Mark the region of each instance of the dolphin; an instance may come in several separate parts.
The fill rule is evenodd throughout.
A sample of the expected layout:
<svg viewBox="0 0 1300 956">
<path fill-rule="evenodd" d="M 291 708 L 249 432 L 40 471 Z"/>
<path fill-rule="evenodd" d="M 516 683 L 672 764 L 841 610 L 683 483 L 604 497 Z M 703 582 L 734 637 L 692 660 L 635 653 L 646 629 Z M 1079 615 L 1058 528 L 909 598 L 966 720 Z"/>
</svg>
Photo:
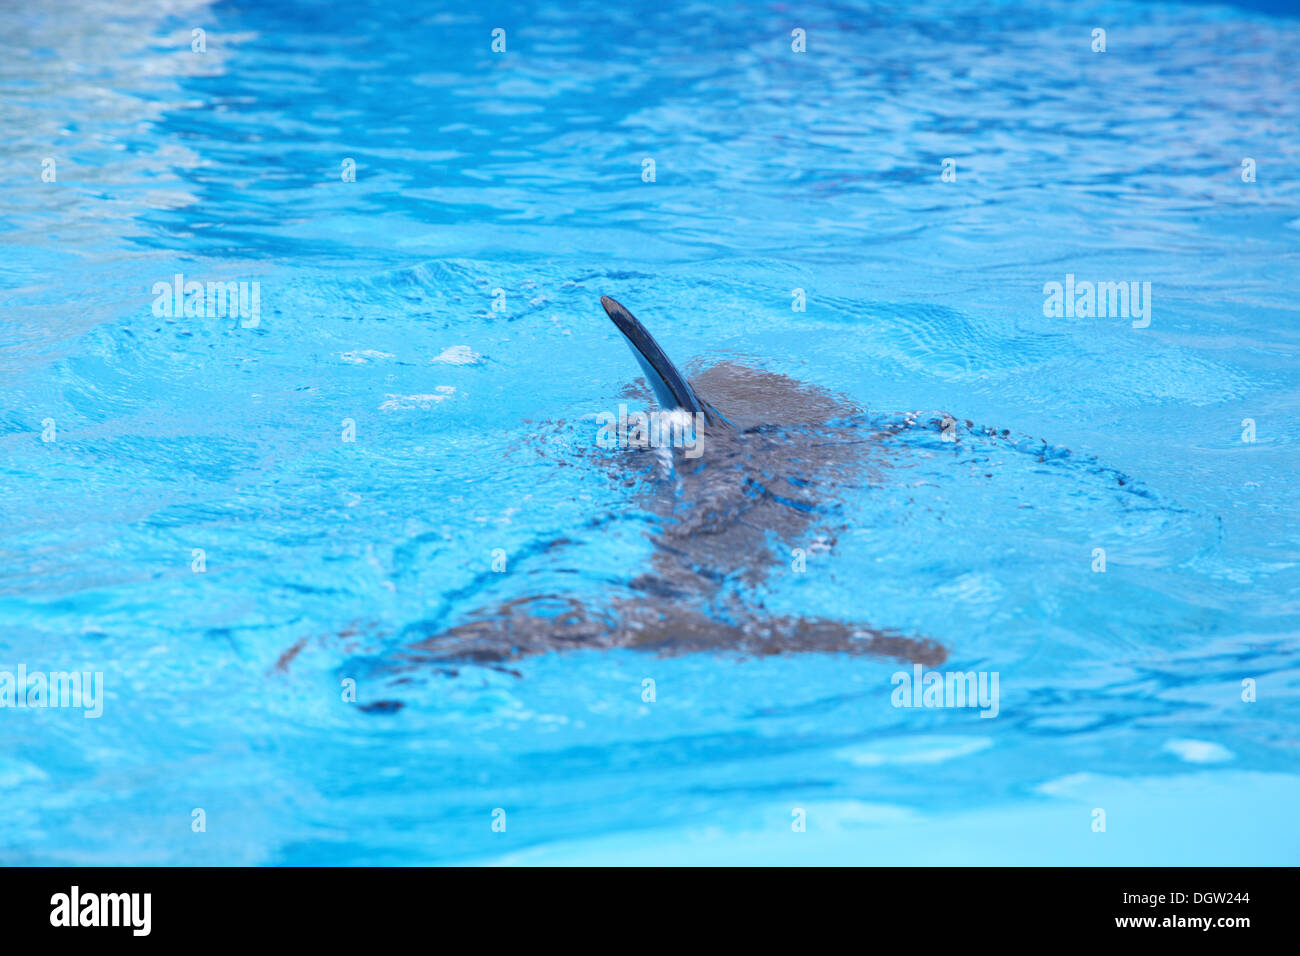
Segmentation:
<svg viewBox="0 0 1300 956">
<path fill-rule="evenodd" d="M 660 407 L 666 411 L 681 411 L 702 416 L 706 424 L 713 427 L 729 427 L 730 423 L 707 402 L 699 398 L 692 387 L 637 318 L 610 296 L 601 296 L 600 303 L 614 324 L 622 334 L 643 372 Z"/>
<path fill-rule="evenodd" d="M 617 457 L 636 459 L 648 451 L 653 459 L 638 502 L 653 519 L 648 533 L 654 549 L 649 566 L 598 606 L 571 593 L 532 594 L 475 612 L 451 626 L 441 619 L 409 626 L 402 659 L 444 666 L 471 662 L 496 667 L 532 654 L 584 648 L 639 648 L 667 654 L 708 651 L 758 655 L 810 652 L 866 655 L 934 666 L 946 660 L 947 650 L 936 641 L 853 620 L 766 612 L 762 585 L 775 571 L 787 572 L 793 548 L 824 545 L 836 530 L 835 491 L 838 482 L 858 482 L 872 466 L 872 446 L 861 409 L 849 400 L 776 373 L 723 361 L 689 381 L 639 320 L 614 299 L 604 295 L 600 303 L 630 349 L 661 412 L 693 419 L 702 451 L 696 459 L 678 447 L 622 450 Z M 534 553 L 545 555 L 570 542 L 559 538 L 541 543 Z"/>
</svg>

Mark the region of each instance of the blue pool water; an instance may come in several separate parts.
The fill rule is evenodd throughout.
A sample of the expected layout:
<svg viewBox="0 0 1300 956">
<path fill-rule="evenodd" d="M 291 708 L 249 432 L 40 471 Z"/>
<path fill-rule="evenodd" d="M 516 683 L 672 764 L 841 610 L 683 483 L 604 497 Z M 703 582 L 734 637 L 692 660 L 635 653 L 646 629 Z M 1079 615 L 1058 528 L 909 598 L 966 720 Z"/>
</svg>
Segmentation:
<svg viewBox="0 0 1300 956">
<path fill-rule="evenodd" d="M 0 708 L 0 860 L 7 863 L 272 864 L 471 862 L 1108 863 L 1300 863 L 1300 516 L 1295 483 L 1300 454 L 1300 24 L 1284 6 L 1132 3 L 798 4 L 198 3 L 57 2 L 0 7 L 0 670 L 101 672 L 102 717 L 69 708 Z M 593 604 L 646 569 L 650 551 L 635 494 L 591 456 L 589 415 L 615 407 L 638 370 L 597 302 L 603 293 L 623 300 L 683 363 L 741 362 L 844 394 L 876 416 L 939 410 L 1012 434 L 1009 442 L 965 432 L 952 444 L 918 432 L 885 442 L 870 475 L 828 489 L 839 530 L 812 529 L 805 573 L 773 568 L 761 594 L 771 612 L 858 621 L 937 639 L 952 669 L 999 675 L 999 713 L 892 706 L 894 662 L 864 657 L 574 651 L 450 673 L 401 663 L 413 629 L 522 596 L 564 590 Z M 1149 326 L 1121 317 L 1044 316 L 1044 285 L 1076 280 L 1151 283 Z M 257 318 L 157 315 L 155 285 L 185 280 L 258 283 Z"/>
</svg>

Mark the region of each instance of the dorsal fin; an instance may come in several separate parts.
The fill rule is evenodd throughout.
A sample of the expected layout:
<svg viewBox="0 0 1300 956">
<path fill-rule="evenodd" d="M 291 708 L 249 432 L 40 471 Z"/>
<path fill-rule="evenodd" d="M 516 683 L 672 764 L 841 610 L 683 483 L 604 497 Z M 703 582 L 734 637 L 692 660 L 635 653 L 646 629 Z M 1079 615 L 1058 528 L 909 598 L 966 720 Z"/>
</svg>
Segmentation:
<svg viewBox="0 0 1300 956">
<path fill-rule="evenodd" d="M 606 312 L 624 337 L 641 367 L 661 407 L 667 411 L 682 409 L 688 412 L 703 414 L 707 425 L 728 425 L 727 420 L 707 402 L 701 399 L 639 320 L 617 301 L 603 295 L 600 301 Z"/>
</svg>

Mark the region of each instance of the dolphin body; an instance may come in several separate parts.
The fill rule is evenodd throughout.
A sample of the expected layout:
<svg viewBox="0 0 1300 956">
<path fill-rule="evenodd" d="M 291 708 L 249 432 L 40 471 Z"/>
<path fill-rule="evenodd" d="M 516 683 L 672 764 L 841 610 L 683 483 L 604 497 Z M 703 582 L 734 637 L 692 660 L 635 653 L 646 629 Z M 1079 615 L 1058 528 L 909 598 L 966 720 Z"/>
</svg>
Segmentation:
<svg viewBox="0 0 1300 956">
<path fill-rule="evenodd" d="M 671 459 L 646 486 L 641 504 L 653 518 L 651 567 L 599 608 L 566 594 L 540 594 L 510 601 L 448 628 L 430 620 L 408 628 L 405 659 L 444 666 L 471 662 L 499 667 L 522 656 L 578 648 L 641 648 L 671 654 L 710 650 L 759 655 L 804 651 L 871 655 L 934 666 L 946 660 L 947 650 L 937 643 L 847 620 L 767 614 L 760 587 L 771 574 L 789 572 L 791 549 L 825 542 L 818 529 L 834 523 L 834 489 L 837 483 L 860 485 L 872 464 L 873 442 L 864 428 L 861 409 L 841 397 L 778 374 L 724 362 L 688 381 L 637 318 L 613 298 L 601 297 L 602 306 L 627 343 L 662 411 L 689 414 L 700 427 L 701 456 L 693 460 L 677 450 L 654 449 L 657 460 Z M 567 542 L 562 538 L 537 549 L 544 552 Z"/>
</svg>

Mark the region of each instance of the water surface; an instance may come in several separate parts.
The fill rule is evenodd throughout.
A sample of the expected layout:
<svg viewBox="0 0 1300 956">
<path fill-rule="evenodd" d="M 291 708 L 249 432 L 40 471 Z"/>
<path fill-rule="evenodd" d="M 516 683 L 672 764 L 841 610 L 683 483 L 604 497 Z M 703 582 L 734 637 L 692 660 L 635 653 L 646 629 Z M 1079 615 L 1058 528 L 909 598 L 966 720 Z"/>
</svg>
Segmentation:
<svg viewBox="0 0 1300 956">
<path fill-rule="evenodd" d="M 903 4 L 664 4 L 204 3 L 180 0 L 145 11 L 109 3 L 44 3 L 0 10 L 0 658 L 0 669 L 102 671 L 104 711 L 0 709 L 0 858 L 11 863 L 837 862 L 1289 863 L 1300 858 L 1293 811 L 1300 793 L 1300 533 L 1296 493 L 1300 334 L 1300 23 L 1278 10 L 1154 3 L 956 4 L 941 12 Z M 644 509 L 591 451 L 591 416 L 621 402 L 638 369 L 597 303 L 603 293 L 628 304 L 682 363 L 734 362 L 812 383 L 880 417 L 941 410 L 1012 435 L 1013 441 L 909 431 L 884 442 L 869 472 L 838 476 L 826 518 L 809 529 L 804 574 L 782 552 L 758 595 L 772 613 L 864 621 L 942 642 L 950 669 L 999 673 L 1000 713 L 892 707 L 893 661 L 819 654 L 763 657 L 580 650 L 491 667 L 394 669 L 413 625 L 556 589 L 597 604 L 650 566 Z M 1044 286 L 1066 278 L 1151 283 L 1150 326 L 1120 318 L 1044 317 Z M 258 319 L 155 315 L 153 289 L 174 277 L 259 283 Z"/>
</svg>

